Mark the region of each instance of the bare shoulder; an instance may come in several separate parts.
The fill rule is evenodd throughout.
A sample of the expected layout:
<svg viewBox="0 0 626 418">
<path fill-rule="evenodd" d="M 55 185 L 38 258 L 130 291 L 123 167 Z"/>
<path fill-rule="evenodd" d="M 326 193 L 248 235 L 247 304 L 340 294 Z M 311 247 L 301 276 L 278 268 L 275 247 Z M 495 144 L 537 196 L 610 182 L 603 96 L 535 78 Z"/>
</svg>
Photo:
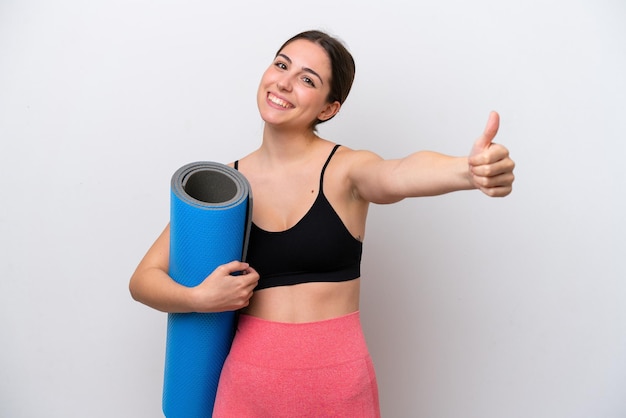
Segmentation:
<svg viewBox="0 0 626 418">
<path fill-rule="evenodd" d="M 342 188 L 344 188 L 352 198 L 358 198 L 355 200 L 369 200 L 367 193 L 363 193 L 363 185 L 372 182 L 372 179 L 376 179 L 380 176 L 378 174 L 383 166 L 384 161 L 377 153 L 367 150 L 356 150 L 346 146 L 342 146 L 336 150 L 336 161 L 333 157 L 334 163 L 332 169 L 335 179 L 339 180 Z"/>
<path fill-rule="evenodd" d="M 395 194 L 393 182 L 394 176 L 391 174 L 397 165 L 397 160 L 386 160 L 374 152 L 367 150 L 354 150 L 347 148 L 341 156 L 342 171 L 341 174 L 347 181 L 347 186 L 350 190 L 352 195 L 358 200 L 375 203 L 392 203 L 402 199 L 396 192 Z"/>
<path fill-rule="evenodd" d="M 343 163 L 348 164 L 354 164 L 358 165 L 363 163 L 374 162 L 382 160 L 382 158 L 377 154 L 371 151 L 362 149 L 356 150 L 346 146 L 342 145 L 337 149 L 336 155 L 340 158 Z"/>
<path fill-rule="evenodd" d="M 339 165 L 345 170 L 344 174 L 351 178 L 361 176 L 360 172 L 372 169 L 372 166 L 384 160 L 379 155 L 374 152 L 367 150 L 356 150 L 342 145 L 336 152 L 337 158 L 337 165 Z"/>
<path fill-rule="evenodd" d="M 251 152 L 246 155 L 239 158 L 236 160 L 225 164 L 230 167 L 234 167 L 236 161 L 237 162 L 240 164 L 243 162 L 245 163 L 249 161 L 254 155 L 258 150 L 254 150 L 256 151 Z"/>
</svg>

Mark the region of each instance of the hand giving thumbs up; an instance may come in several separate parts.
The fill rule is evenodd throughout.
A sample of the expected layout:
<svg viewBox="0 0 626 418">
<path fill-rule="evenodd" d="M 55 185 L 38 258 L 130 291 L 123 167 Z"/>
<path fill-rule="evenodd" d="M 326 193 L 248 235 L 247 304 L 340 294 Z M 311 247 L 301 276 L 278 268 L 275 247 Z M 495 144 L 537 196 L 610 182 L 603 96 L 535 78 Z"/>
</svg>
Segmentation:
<svg viewBox="0 0 626 418">
<path fill-rule="evenodd" d="M 473 185 L 487 195 L 493 197 L 504 197 L 511 193 L 514 179 L 513 170 L 515 166 L 514 161 L 510 159 L 508 148 L 492 142 L 498 131 L 499 125 L 499 116 L 497 112 L 491 112 L 484 131 L 482 134 L 475 142 L 468 158 L 470 175 Z"/>
</svg>

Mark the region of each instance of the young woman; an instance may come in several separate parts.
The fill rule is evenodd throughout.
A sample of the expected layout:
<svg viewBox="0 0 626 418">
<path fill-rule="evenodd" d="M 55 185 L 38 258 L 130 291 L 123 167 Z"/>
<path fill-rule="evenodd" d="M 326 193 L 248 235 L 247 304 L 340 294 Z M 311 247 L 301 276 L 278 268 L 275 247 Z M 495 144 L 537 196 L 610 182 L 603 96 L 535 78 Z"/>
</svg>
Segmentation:
<svg viewBox="0 0 626 418">
<path fill-rule="evenodd" d="M 375 374 L 362 331 L 359 316 L 360 262 L 369 203 L 389 204 L 408 197 L 431 196 L 460 190 L 477 189 L 490 196 L 503 197 L 512 191 L 514 164 L 504 146 L 492 143 L 499 124 L 497 112 L 491 114 L 484 132 L 476 141 L 469 157 L 452 157 L 433 152 L 420 151 L 398 160 L 384 160 L 372 152 L 353 150 L 317 136 L 316 125 L 329 120 L 338 113 L 351 88 L 355 70 L 353 58 L 338 40 L 322 32 L 306 31 L 293 37 L 283 45 L 262 77 L 257 94 L 259 112 L 265 123 L 260 148 L 232 164 L 249 180 L 254 198 L 253 219 L 247 263 L 235 261 L 219 267 L 197 287 L 189 288 L 176 284 L 168 275 L 169 228 L 165 229 L 140 263 L 130 281 L 131 296 L 144 304 L 166 312 L 211 312 L 241 309 L 237 333 L 222 372 L 214 409 L 214 417 L 380 416 Z"/>
</svg>

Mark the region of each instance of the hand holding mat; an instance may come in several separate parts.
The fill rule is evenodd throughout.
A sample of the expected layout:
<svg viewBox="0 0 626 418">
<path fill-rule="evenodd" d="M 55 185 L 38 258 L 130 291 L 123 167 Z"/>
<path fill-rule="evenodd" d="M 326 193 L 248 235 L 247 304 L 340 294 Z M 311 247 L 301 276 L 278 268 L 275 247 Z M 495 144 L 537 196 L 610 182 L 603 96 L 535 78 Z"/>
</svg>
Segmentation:
<svg viewBox="0 0 626 418">
<path fill-rule="evenodd" d="M 252 200 L 249 184 L 240 172 L 223 164 L 208 162 L 189 163 L 178 169 L 172 177 L 171 188 L 170 245 L 169 275 L 177 282 L 188 287 L 198 286 L 216 267 L 234 260 L 245 260 L 251 217 Z M 235 327 L 235 311 L 215 313 L 169 313 L 168 318 L 164 383 L 163 392 L 163 412 L 167 418 L 211 418 L 219 378 L 223 364 L 231 345 Z"/>
</svg>

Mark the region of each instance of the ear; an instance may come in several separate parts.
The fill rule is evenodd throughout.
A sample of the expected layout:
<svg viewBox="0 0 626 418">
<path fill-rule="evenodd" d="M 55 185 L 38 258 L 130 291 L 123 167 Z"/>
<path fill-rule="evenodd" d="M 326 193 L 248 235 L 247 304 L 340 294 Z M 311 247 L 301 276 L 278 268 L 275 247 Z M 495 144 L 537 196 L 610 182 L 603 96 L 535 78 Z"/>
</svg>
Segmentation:
<svg viewBox="0 0 626 418">
<path fill-rule="evenodd" d="M 339 112 L 341 105 L 338 101 L 334 101 L 334 102 L 326 104 L 323 109 L 322 109 L 318 115 L 317 119 L 321 121 L 325 121 L 331 118 L 337 114 Z"/>
</svg>

